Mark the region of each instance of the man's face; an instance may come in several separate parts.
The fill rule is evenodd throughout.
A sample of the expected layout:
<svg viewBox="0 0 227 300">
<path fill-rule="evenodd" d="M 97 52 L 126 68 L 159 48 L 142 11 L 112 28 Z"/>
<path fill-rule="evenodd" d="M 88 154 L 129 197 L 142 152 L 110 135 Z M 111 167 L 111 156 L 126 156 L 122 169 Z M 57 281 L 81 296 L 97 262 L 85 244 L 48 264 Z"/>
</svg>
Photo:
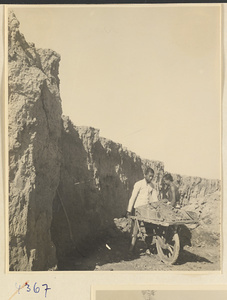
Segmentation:
<svg viewBox="0 0 227 300">
<path fill-rule="evenodd" d="M 164 178 L 164 182 L 166 185 L 170 185 L 170 180 L 168 180 Z"/>
<path fill-rule="evenodd" d="M 153 180 L 154 174 L 155 173 L 149 172 L 146 176 L 145 174 L 145 179 L 147 183 L 149 183 Z"/>
</svg>

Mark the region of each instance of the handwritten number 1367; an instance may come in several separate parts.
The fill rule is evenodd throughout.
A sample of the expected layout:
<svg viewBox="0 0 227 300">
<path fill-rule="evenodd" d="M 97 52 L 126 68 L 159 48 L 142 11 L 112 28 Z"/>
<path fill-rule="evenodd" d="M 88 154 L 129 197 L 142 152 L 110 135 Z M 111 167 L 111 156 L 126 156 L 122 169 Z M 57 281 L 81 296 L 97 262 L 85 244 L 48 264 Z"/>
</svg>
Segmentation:
<svg viewBox="0 0 227 300">
<path fill-rule="evenodd" d="M 40 287 L 36 286 L 37 282 L 35 282 L 33 288 L 34 293 L 39 293 L 40 291 Z M 51 289 L 52 288 L 49 288 L 47 284 L 42 284 L 42 286 L 45 286 L 45 298 L 47 295 L 47 291 Z M 31 290 L 30 285 L 29 284 L 25 285 L 27 286 L 27 292 L 30 292 Z"/>
</svg>

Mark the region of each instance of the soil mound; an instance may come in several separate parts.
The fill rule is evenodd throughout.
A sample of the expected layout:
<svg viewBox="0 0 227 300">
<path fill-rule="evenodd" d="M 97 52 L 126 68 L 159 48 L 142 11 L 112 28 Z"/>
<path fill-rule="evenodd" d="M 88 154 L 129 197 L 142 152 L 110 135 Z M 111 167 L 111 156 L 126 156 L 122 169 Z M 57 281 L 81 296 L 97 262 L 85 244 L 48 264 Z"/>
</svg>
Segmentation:
<svg viewBox="0 0 227 300">
<path fill-rule="evenodd" d="M 191 199 L 189 205 L 185 206 L 185 209 L 190 210 L 196 212 L 199 218 L 199 225 L 196 229 L 192 231 L 192 240 L 193 244 L 202 247 L 208 245 L 215 245 L 220 246 L 221 220 L 221 195 L 220 190 L 216 192 L 211 194 L 204 197 L 194 198 Z"/>
</svg>

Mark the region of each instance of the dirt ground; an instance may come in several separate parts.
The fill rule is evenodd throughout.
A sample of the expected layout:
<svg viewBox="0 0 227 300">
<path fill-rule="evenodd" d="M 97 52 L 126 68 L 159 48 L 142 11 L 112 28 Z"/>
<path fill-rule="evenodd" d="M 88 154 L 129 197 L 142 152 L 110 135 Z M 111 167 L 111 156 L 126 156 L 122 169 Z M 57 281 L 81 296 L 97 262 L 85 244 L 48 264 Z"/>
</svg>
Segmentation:
<svg viewBox="0 0 227 300">
<path fill-rule="evenodd" d="M 84 270 L 107 271 L 167 271 L 215 271 L 220 270 L 220 255 L 219 251 L 220 247 L 217 247 L 217 244 L 212 246 L 207 247 L 207 245 L 201 244 L 202 245 L 185 246 L 180 255 L 178 260 L 175 265 L 167 265 L 162 262 L 155 251 L 151 256 L 146 255 L 146 245 L 140 238 L 137 242 L 135 250 L 133 254 L 129 253 L 130 237 L 128 232 L 123 232 L 118 230 L 117 226 L 116 228 L 111 230 L 106 238 L 99 241 L 98 245 L 87 251 L 80 249 L 80 252 L 83 253 L 84 257 L 76 257 L 72 256 L 65 259 L 59 269 L 70 270 Z"/>
<path fill-rule="evenodd" d="M 123 218 L 116 218 L 111 228 L 98 240 L 85 249 L 78 248 L 59 263 L 58 270 L 70 270 L 123 271 L 129 270 L 146 271 L 220 271 L 220 228 L 221 220 L 220 216 L 221 198 L 220 192 L 216 192 L 201 198 L 191 199 L 190 204 L 184 207 L 185 210 L 195 212 L 198 217 L 198 224 L 193 228 L 189 229 L 184 225 L 179 232 L 182 249 L 179 257 L 177 261 L 174 265 L 167 265 L 160 260 L 155 247 L 151 256 L 146 255 L 146 244 L 142 239 L 138 239 L 136 245 L 135 250 L 133 254 L 129 253 L 129 248 L 131 240 L 130 230 L 131 226 L 131 219 Z"/>
</svg>

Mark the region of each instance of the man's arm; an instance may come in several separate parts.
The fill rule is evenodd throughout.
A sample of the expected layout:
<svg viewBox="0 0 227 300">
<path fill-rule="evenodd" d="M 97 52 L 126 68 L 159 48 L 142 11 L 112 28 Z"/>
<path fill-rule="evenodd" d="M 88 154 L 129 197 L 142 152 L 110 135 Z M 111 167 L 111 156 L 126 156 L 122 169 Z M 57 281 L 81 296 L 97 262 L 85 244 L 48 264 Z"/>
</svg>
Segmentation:
<svg viewBox="0 0 227 300">
<path fill-rule="evenodd" d="M 131 213 L 133 207 L 135 202 L 140 190 L 140 185 L 137 183 L 139 182 L 135 183 L 131 197 L 129 201 L 128 208 L 127 207 L 127 212 Z"/>
</svg>

